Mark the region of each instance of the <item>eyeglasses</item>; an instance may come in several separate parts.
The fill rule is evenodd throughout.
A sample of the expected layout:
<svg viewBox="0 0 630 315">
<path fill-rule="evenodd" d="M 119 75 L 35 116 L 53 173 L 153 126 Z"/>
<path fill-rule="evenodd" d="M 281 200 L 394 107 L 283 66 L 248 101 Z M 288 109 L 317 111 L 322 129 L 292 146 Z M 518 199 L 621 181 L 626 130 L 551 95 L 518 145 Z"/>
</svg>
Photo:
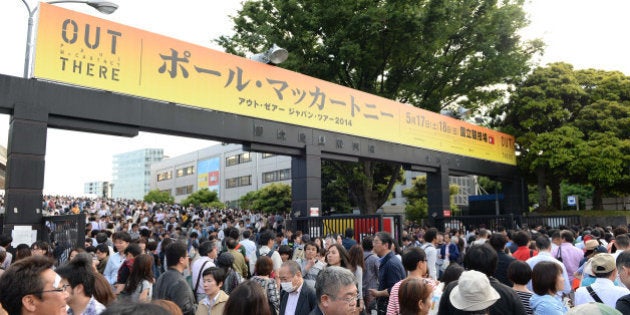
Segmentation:
<svg viewBox="0 0 630 315">
<path fill-rule="evenodd" d="M 357 294 L 355 295 L 350 297 L 344 298 L 338 298 L 333 295 L 328 295 L 334 300 L 340 300 L 346 302 L 349 306 L 353 306 L 357 304 L 359 299 L 359 295 Z"/>
<path fill-rule="evenodd" d="M 70 284 L 65 284 L 60 287 L 49 290 L 46 290 L 29 293 L 32 294 L 37 294 L 49 292 L 56 292 L 60 293 L 66 291 L 67 288 L 71 287 Z"/>
</svg>

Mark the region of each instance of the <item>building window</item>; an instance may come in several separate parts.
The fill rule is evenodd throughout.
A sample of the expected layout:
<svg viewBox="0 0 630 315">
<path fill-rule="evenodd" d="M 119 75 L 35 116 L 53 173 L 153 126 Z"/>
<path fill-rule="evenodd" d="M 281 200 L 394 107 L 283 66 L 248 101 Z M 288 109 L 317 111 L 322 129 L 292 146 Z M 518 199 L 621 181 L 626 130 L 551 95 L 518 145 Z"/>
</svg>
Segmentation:
<svg viewBox="0 0 630 315">
<path fill-rule="evenodd" d="M 229 188 L 233 188 L 245 186 L 250 186 L 251 184 L 251 175 L 246 175 L 248 176 L 243 176 L 239 177 L 231 178 L 226 179 L 226 187 Z"/>
<path fill-rule="evenodd" d="M 194 166 L 190 166 L 182 168 L 176 170 L 177 177 L 181 177 L 190 175 L 194 174 Z"/>
<path fill-rule="evenodd" d="M 234 166 L 234 165 L 246 163 L 251 161 L 251 153 L 247 152 L 243 152 L 243 153 L 227 157 L 226 160 L 226 166 Z"/>
<path fill-rule="evenodd" d="M 177 187 L 176 190 L 176 195 L 187 195 L 192 193 L 193 191 L 193 185 L 189 185 L 187 186 Z"/>
<path fill-rule="evenodd" d="M 262 159 L 265 159 L 270 158 L 275 156 L 275 154 L 269 153 L 262 153 Z"/>
<path fill-rule="evenodd" d="M 290 179 L 291 175 L 290 169 L 282 169 L 284 170 L 279 170 L 270 172 L 266 172 L 262 174 L 262 182 L 264 183 L 268 183 L 286 180 Z"/>
<path fill-rule="evenodd" d="M 244 163 L 252 161 L 251 160 L 251 153 L 247 152 L 243 152 L 245 153 L 240 154 L 240 163 Z"/>
<path fill-rule="evenodd" d="M 238 164 L 238 156 L 234 155 L 236 156 L 230 156 L 226 158 L 226 166 L 232 166 Z"/>
<path fill-rule="evenodd" d="M 157 180 L 158 182 L 172 179 L 172 171 L 166 171 L 157 174 Z"/>
</svg>

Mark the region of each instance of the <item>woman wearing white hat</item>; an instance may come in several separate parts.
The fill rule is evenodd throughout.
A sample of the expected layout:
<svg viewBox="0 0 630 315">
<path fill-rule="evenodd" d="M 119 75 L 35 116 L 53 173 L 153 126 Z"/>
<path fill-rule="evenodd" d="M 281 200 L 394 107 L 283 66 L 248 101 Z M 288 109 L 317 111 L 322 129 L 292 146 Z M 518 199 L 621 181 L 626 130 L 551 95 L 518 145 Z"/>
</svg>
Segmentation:
<svg viewBox="0 0 630 315">
<path fill-rule="evenodd" d="M 492 287 L 486 275 L 478 271 L 471 270 L 462 272 L 457 284 L 450 293 L 449 298 L 452 305 L 456 308 L 463 311 L 476 314 L 489 314 L 489 309 L 500 297 L 499 293 Z"/>
</svg>

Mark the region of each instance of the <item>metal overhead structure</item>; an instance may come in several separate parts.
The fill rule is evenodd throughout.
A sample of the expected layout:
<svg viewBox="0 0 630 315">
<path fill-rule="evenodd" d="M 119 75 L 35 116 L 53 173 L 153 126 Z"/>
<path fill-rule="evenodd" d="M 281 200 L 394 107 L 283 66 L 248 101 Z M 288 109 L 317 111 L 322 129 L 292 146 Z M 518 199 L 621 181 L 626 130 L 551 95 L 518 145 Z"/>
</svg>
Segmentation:
<svg viewBox="0 0 630 315">
<path fill-rule="evenodd" d="M 47 129 L 54 128 L 132 137 L 142 131 L 243 144 L 246 150 L 274 153 L 292 156 L 292 173 L 293 215 L 307 217 L 309 207 L 321 207 L 321 159 L 352 161 L 367 159 L 388 162 L 402 163 L 406 169 L 427 172 L 428 197 L 430 219 L 438 226 L 443 220 L 443 210 L 450 208 L 449 189 L 449 175 L 475 174 L 488 176 L 502 182 L 505 190 L 507 213 L 520 214 L 524 208 L 522 183 L 515 166 L 350 135 L 193 107 L 114 93 L 31 79 L 0 75 L 0 113 L 11 115 L 7 158 L 6 201 L 5 225 L 24 224 L 36 224 L 41 221 Z"/>
<path fill-rule="evenodd" d="M 292 156 L 292 212 L 295 217 L 307 217 L 311 209 L 321 209 L 321 159 L 348 161 L 371 160 L 403 164 L 404 169 L 427 172 L 429 218 L 435 226 L 442 227 L 444 216 L 450 214 L 449 175 L 475 174 L 488 176 L 503 183 L 505 214 L 520 214 L 525 206 L 522 180 L 517 173 L 513 137 L 502 133 L 394 101 L 283 69 L 64 9 L 41 2 L 39 10 L 33 79 L 0 75 L 0 113 L 11 114 L 6 167 L 4 234 L 17 225 L 36 225 L 41 223 L 47 133 L 48 127 L 130 137 L 142 131 L 242 144 L 246 150 Z M 287 51 L 274 46 L 264 54 L 262 61 L 277 64 L 287 57 Z"/>
</svg>

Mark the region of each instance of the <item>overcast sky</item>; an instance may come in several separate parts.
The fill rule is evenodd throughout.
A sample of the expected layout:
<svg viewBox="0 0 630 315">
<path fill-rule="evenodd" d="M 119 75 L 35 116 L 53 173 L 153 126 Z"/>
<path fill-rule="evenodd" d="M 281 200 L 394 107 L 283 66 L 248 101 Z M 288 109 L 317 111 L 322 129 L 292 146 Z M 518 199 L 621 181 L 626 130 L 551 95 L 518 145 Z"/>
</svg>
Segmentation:
<svg viewBox="0 0 630 315">
<path fill-rule="evenodd" d="M 558 61 L 570 62 L 577 68 L 595 68 L 607 70 L 618 70 L 630 75 L 629 46 L 628 41 L 621 34 L 630 27 L 630 19 L 626 19 L 630 8 L 630 0 L 532 0 L 525 7 L 533 24 L 521 33 L 527 38 L 542 38 L 547 45 L 541 64 Z M 83 183 L 91 181 L 111 180 L 111 155 L 146 148 L 164 148 L 166 155 L 175 156 L 210 146 L 214 142 L 144 133 L 134 138 L 125 138 L 49 129 L 47 141 L 46 169 L 44 193 L 83 194 Z M 119 5 L 118 11 L 111 15 L 103 15 L 86 6 L 78 4 L 59 4 L 64 7 L 156 33 L 211 48 L 221 49 L 210 41 L 230 32 L 232 24 L 228 15 L 234 15 L 240 7 L 240 0 L 205 1 L 195 0 L 153 0 L 149 1 L 129 0 L 111 0 Z M 0 61 L 0 73 L 21 77 L 23 69 L 28 13 L 20 0 L 1 0 L 0 5 L 0 39 L 2 51 Z M 9 116 L 0 115 L 0 145 L 6 146 L 7 141 Z M 33 6 L 37 2 L 26 0 Z"/>
</svg>

